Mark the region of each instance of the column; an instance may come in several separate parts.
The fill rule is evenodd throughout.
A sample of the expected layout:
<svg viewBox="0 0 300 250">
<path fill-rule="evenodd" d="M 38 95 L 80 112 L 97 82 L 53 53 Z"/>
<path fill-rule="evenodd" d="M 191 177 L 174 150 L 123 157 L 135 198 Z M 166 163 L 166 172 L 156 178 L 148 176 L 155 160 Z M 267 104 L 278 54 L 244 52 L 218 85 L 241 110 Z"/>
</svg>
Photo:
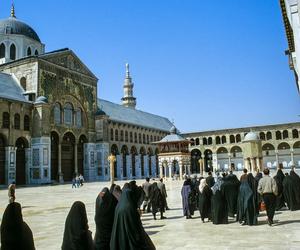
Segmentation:
<svg viewBox="0 0 300 250">
<path fill-rule="evenodd" d="M 251 158 L 251 165 L 250 172 L 253 172 L 256 168 L 256 159 L 255 158 Z"/>
<path fill-rule="evenodd" d="M 179 176 L 181 181 L 183 178 L 183 173 L 182 175 L 183 170 L 183 166 L 182 163 L 179 163 Z"/>
<path fill-rule="evenodd" d="M 253 173 L 254 173 L 258 170 L 257 169 L 261 170 L 261 166 L 260 162 L 261 164 L 260 158 L 256 158 L 256 167 L 257 168 L 253 169 Z"/>
<path fill-rule="evenodd" d="M 171 164 L 167 167 L 169 167 L 169 179 L 172 179 L 172 164 Z"/>
<path fill-rule="evenodd" d="M 231 166 L 231 155 L 232 154 L 228 153 L 228 170 L 230 170 Z"/>
<path fill-rule="evenodd" d="M 163 163 L 159 162 L 159 177 L 162 178 L 163 178 L 163 171 L 162 164 Z"/>
<path fill-rule="evenodd" d="M 79 174 L 78 171 L 78 151 L 77 153 L 78 149 L 77 151 L 78 146 L 77 142 L 75 142 L 74 149 L 74 158 L 75 172 L 77 174 Z M 80 173 L 81 174 L 83 175 L 83 173 Z"/>
<path fill-rule="evenodd" d="M 212 172 L 216 170 L 218 168 L 218 164 L 217 153 L 213 153 L 212 155 L 213 165 L 213 169 L 211 170 Z"/>
<path fill-rule="evenodd" d="M 294 163 L 294 154 L 292 149 L 290 153 L 291 153 L 291 161 L 293 165 Z"/>
<path fill-rule="evenodd" d="M 59 183 L 63 183 L 64 182 L 63 177 L 61 162 L 61 152 L 62 154 L 61 149 L 61 144 L 59 141 L 58 148 L 58 167 L 59 179 Z"/>
<path fill-rule="evenodd" d="M 167 178 L 167 165 L 164 165 L 164 177 Z"/>
<path fill-rule="evenodd" d="M 275 150 L 276 158 L 276 167 L 280 166 L 279 165 L 279 159 L 278 150 Z"/>
</svg>

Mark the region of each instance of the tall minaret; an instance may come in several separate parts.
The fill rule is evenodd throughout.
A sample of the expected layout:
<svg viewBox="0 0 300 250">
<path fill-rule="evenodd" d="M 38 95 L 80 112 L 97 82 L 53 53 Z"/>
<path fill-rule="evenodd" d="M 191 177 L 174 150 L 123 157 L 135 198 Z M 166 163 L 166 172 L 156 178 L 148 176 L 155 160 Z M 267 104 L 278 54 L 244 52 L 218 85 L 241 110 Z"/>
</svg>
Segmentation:
<svg viewBox="0 0 300 250">
<path fill-rule="evenodd" d="M 123 88 L 124 90 L 124 95 L 122 99 L 121 98 L 123 106 L 135 109 L 136 105 L 136 99 L 137 98 L 133 97 L 133 89 L 134 85 L 130 76 L 129 67 L 129 65 L 130 64 L 126 63 L 126 75 Z"/>
</svg>

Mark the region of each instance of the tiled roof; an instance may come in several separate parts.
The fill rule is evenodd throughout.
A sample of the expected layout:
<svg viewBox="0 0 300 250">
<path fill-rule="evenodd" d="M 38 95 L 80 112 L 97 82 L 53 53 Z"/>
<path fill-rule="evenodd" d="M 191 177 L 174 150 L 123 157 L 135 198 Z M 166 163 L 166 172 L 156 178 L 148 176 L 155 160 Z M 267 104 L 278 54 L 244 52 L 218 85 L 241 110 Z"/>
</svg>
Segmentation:
<svg viewBox="0 0 300 250">
<path fill-rule="evenodd" d="M 24 102 L 28 103 L 30 101 L 27 101 L 24 95 L 23 96 L 24 91 L 14 78 L 12 75 L 4 73 L 0 73 L 0 98 L 8 99 L 17 101 Z"/>
<path fill-rule="evenodd" d="M 188 141 L 188 140 L 177 134 L 170 134 L 166 136 L 163 139 L 156 143 L 174 142 L 177 142 Z"/>
<path fill-rule="evenodd" d="M 148 128 L 160 130 L 168 132 L 173 125 L 167 118 L 156 115 L 138 110 L 132 108 L 128 108 L 123 106 L 119 104 L 113 103 L 109 101 L 101 99 L 98 99 L 98 108 L 105 112 L 109 117 L 110 120 L 134 125 Z"/>
</svg>

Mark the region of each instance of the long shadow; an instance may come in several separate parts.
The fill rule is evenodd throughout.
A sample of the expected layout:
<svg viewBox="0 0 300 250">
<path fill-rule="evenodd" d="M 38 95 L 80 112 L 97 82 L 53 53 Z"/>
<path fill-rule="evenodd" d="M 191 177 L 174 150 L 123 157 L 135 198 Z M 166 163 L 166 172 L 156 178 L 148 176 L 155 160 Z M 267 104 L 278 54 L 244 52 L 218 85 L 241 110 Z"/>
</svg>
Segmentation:
<svg viewBox="0 0 300 250">
<path fill-rule="evenodd" d="M 171 217 L 167 217 L 167 220 L 172 219 L 177 219 L 185 217 L 183 216 L 173 216 Z"/>
<path fill-rule="evenodd" d="M 158 228 L 165 226 L 163 225 L 153 225 L 149 226 L 144 226 L 145 229 Z"/>
<path fill-rule="evenodd" d="M 166 211 L 178 210 L 182 210 L 182 208 L 168 208 L 170 209 Z"/>
<path fill-rule="evenodd" d="M 155 220 L 153 218 L 142 218 L 142 221 L 148 221 Z"/>
<path fill-rule="evenodd" d="M 147 234 L 149 235 L 153 235 L 159 232 L 160 231 L 148 231 Z"/>
<path fill-rule="evenodd" d="M 279 226 L 289 224 L 296 223 L 300 223 L 300 220 L 289 220 L 285 221 L 280 221 L 276 222 L 275 220 L 275 224 L 272 225 L 274 226 Z"/>
</svg>

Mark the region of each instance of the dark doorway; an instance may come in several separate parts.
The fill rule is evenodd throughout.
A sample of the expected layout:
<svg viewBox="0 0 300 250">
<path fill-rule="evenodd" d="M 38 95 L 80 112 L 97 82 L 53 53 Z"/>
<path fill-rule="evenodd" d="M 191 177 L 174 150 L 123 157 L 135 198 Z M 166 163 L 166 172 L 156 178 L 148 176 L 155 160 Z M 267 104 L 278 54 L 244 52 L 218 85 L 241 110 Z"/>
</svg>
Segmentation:
<svg viewBox="0 0 300 250">
<path fill-rule="evenodd" d="M 121 149 L 122 159 L 123 174 L 123 178 L 126 178 L 127 176 L 127 161 L 128 149 L 126 145 L 124 145 L 124 147 L 123 145 Z"/>
<path fill-rule="evenodd" d="M 204 161 L 204 169 L 206 172 L 213 171 L 212 160 L 212 151 L 208 149 L 208 151 L 207 149 L 204 153 L 205 156 Z"/>
<path fill-rule="evenodd" d="M 135 156 L 137 155 L 137 151 L 135 147 L 133 146 L 131 149 L 131 161 L 132 165 L 131 163 L 132 167 L 132 177 L 135 177 L 136 175 L 136 167 Z"/>
<path fill-rule="evenodd" d="M 57 133 L 55 132 L 51 132 L 51 180 L 58 181 L 58 153 L 59 137 Z"/>
<path fill-rule="evenodd" d="M 194 173 L 200 173 L 200 166 L 199 161 L 201 157 L 201 152 L 197 149 L 193 149 L 191 152 L 191 171 L 192 175 Z"/>
<path fill-rule="evenodd" d="M 19 137 L 21 138 L 18 138 L 15 145 L 17 149 L 16 152 L 16 184 L 18 185 L 22 185 L 26 184 L 26 167 L 25 150 L 28 146 L 26 139 Z"/>
<path fill-rule="evenodd" d="M 61 152 L 61 162 L 63 177 L 64 181 L 71 181 L 75 173 L 74 158 L 74 152 L 75 138 L 73 134 L 69 132 L 65 134 L 62 141 Z"/>
<path fill-rule="evenodd" d="M 88 141 L 86 137 L 87 136 L 81 135 L 79 139 L 79 141 L 77 147 L 77 154 L 78 170 L 78 174 L 82 174 L 84 177 L 84 143 L 87 143 Z"/>
<path fill-rule="evenodd" d="M 1 134 L 0 136 L 0 184 L 5 184 L 6 179 L 5 176 L 5 162 L 6 160 L 5 155 L 5 151 L 6 143 L 5 139 Z"/>
</svg>

